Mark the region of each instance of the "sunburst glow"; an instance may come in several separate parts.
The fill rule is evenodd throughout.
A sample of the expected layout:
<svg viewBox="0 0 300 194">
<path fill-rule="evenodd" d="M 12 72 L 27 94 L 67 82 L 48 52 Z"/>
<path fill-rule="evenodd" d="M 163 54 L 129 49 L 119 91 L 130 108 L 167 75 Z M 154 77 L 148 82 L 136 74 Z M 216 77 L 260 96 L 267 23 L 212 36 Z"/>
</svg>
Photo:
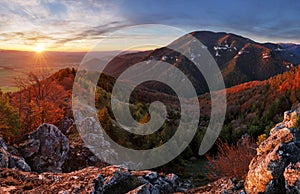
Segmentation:
<svg viewBox="0 0 300 194">
<path fill-rule="evenodd" d="M 35 47 L 34 50 L 35 52 L 40 53 L 44 51 L 45 49 L 43 46 L 39 45 Z"/>
</svg>

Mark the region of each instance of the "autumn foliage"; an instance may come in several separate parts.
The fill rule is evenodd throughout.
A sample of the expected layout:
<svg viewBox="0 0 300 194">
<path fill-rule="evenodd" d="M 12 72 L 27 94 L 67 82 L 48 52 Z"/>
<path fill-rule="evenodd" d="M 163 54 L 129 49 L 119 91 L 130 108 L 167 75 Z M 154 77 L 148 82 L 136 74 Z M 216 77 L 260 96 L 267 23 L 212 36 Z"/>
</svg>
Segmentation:
<svg viewBox="0 0 300 194">
<path fill-rule="evenodd" d="M 215 180 L 222 177 L 233 177 L 238 179 L 242 179 L 246 176 L 250 162 L 256 154 L 255 147 L 255 143 L 252 142 L 250 138 L 246 137 L 240 140 L 236 145 L 229 145 L 228 143 L 220 141 L 216 144 L 218 149 L 218 152 L 216 156 L 211 156 L 207 154 L 206 157 L 209 163 L 207 166 L 208 172 L 208 178 L 211 180 Z"/>
<path fill-rule="evenodd" d="M 66 91 L 62 85 L 56 82 L 58 80 L 53 80 L 49 78 L 44 75 L 38 75 L 33 73 L 29 73 L 26 78 L 19 79 L 16 82 L 20 89 L 20 91 L 14 94 L 11 100 L 14 107 L 19 109 L 20 115 L 22 122 L 22 132 L 25 133 L 35 130 L 37 127 L 43 123 L 50 123 L 56 125 L 63 119 L 67 105 L 66 101 L 70 96 L 70 92 Z"/>
</svg>

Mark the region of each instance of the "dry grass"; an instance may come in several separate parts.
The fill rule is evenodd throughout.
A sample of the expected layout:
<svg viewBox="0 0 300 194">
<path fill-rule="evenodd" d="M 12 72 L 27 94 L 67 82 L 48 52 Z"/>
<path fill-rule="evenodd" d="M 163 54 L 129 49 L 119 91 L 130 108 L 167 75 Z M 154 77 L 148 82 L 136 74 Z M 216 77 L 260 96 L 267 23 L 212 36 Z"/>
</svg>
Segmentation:
<svg viewBox="0 0 300 194">
<path fill-rule="evenodd" d="M 234 177 L 238 179 L 244 179 L 249 169 L 248 167 L 256 152 L 255 148 L 255 144 L 250 138 L 246 137 L 241 139 L 236 145 L 229 145 L 228 143 L 220 141 L 217 143 L 218 151 L 217 155 L 211 156 L 207 154 L 206 157 L 209 163 L 207 166 L 208 172 L 208 179 L 213 180 L 218 179 L 222 177 Z"/>
</svg>

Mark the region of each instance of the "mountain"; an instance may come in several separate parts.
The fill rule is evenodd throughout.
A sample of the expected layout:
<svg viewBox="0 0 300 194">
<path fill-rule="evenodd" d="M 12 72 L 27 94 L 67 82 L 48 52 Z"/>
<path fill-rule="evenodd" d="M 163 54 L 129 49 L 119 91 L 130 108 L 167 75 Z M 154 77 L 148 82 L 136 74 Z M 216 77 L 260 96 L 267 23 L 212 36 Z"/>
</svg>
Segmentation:
<svg viewBox="0 0 300 194">
<path fill-rule="evenodd" d="M 233 34 L 221 32 L 217 33 L 206 31 L 194 31 L 196 32 L 189 33 L 203 43 L 214 58 L 223 74 L 226 87 L 230 87 L 242 83 L 254 80 L 265 80 L 273 76 L 287 71 L 292 67 L 298 65 L 300 62 L 300 56 L 295 54 L 298 50 L 294 48 L 296 46 L 269 43 L 261 44 L 247 38 Z M 191 79 L 199 95 L 208 91 L 206 83 L 202 75 L 186 57 L 167 47 L 163 47 L 150 51 L 133 53 L 117 56 L 110 62 L 105 70 L 106 73 L 112 76 L 117 77 L 127 68 L 139 62 L 155 59 L 159 61 L 164 61 L 175 66 L 185 73 L 189 79 Z M 179 46 L 182 50 L 188 50 L 192 43 L 184 40 L 187 38 L 183 36 L 171 43 L 170 45 L 182 42 Z M 168 75 L 168 72 L 161 72 L 161 76 Z M 153 88 L 153 82 L 147 86 Z M 154 88 L 158 88 L 156 84 Z"/>
<path fill-rule="evenodd" d="M 284 44 L 278 43 L 280 44 L 268 43 L 264 43 L 263 45 L 268 48 L 272 50 L 278 54 L 284 59 L 287 61 L 288 61 L 295 65 L 298 64 L 299 64 L 300 54 L 300 46 L 295 44 Z"/>
<path fill-rule="evenodd" d="M 293 43 L 287 44 L 282 44 L 284 43 L 280 44 L 280 46 L 281 46 L 288 51 L 294 54 L 295 55 L 300 56 L 300 45 L 298 44 L 291 44 Z"/>
</svg>

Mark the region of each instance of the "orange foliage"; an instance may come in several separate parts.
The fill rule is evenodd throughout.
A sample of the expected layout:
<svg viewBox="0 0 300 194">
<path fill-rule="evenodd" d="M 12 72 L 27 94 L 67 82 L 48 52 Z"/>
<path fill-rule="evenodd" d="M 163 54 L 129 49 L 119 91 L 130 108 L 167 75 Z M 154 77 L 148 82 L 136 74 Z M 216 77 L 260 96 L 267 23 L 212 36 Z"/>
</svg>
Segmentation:
<svg viewBox="0 0 300 194">
<path fill-rule="evenodd" d="M 38 76 L 32 73 L 29 73 L 27 78 L 17 80 L 17 83 L 21 90 L 12 97 L 12 104 L 17 108 L 18 108 L 23 122 L 22 124 L 23 132 L 26 133 L 36 129 L 40 124 L 45 123 L 57 124 L 62 120 L 64 116 L 64 112 L 66 108 L 66 104 L 65 100 L 71 95 L 64 88 L 54 80 L 51 80 L 43 76 Z"/>
<path fill-rule="evenodd" d="M 249 169 L 248 167 L 250 163 L 256 152 L 254 148 L 255 148 L 255 144 L 248 138 L 244 138 L 238 142 L 237 145 L 230 145 L 227 143 L 219 141 L 217 144 L 218 150 L 218 154 L 214 157 L 207 154 L 206 157 L 209 163 L 207 167 L 208 171 L 208 177 L 210 180 L 214 180 L 218 179 L 222 177 L 232 177 L 240 179 L 244 179 Z"/>
</svg>

